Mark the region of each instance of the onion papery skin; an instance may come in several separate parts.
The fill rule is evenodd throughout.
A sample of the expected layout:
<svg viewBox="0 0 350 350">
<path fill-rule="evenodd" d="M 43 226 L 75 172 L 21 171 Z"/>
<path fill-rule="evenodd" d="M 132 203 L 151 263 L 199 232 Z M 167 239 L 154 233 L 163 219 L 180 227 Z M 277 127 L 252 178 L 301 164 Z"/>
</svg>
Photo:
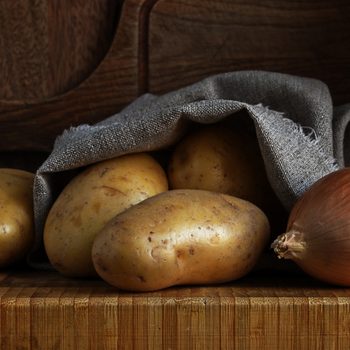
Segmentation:
<svg viewBox="0 0 350 350">
<path fill-rule="evenodd" d="M 350 286 L 350 168 L 344 168 L 328 175 L 319 180 L 307 190 L 294 206 L 290 214 L 287 226 L 287 232 L 277 237 L 272 246 L 279 257 L 293 260 L 308 274 L 320 280 L 333 284 L 344 286 Z"/>
</svg>

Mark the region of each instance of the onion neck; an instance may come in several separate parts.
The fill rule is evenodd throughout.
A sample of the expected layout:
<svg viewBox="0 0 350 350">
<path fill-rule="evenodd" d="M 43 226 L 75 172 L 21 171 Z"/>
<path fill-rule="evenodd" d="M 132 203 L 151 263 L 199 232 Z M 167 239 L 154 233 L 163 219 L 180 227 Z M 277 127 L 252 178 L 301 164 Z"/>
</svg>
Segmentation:
<svg viewBox="0 0 350 350">
<path fill-rule="evenodd" d="M 273 248 L 275 253 L 277 254 L 278 258 L 290 259 L 294 260 L 295 259 L 302 259 L 306 249 L 306 245 L 303 233 L 292 228 L 291 230 L 278 236 L 272 244 L 270 248 Z"/>
</svg>

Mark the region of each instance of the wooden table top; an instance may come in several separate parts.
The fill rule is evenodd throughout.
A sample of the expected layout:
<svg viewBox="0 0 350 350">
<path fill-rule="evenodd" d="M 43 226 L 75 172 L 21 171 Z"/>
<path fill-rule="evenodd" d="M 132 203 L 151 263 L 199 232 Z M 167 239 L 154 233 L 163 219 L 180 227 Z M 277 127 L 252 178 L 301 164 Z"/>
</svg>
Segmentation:
<svg viewBox="0 0 350 350">
<path fill-rule="evenodd" d="M 301 273 L 287 273 L 272 271 L 255 272 L 239 280 L 224 284 L 204 286 L 177 286 L 153 292 L 130 292 L 119 290 L 99 279 L 81 279 L 64 277 L 54 271 L 40 271 L 29 269 L 22 268 L 11 271 L 4 271 L 0 273 L 0 294 L 1 300 L 7 299 L 9 295 L 26 297 L 37 299 L 55 296 L 59 297 L 86 298 L 103 297 L 116 298 L 116 303 L 119 298 L 128 297 L 137 300 L 143 298 L 155 298 L 159 299 L 192 297 L 192 300 L 210 298 L 274 298 L 346 298 L 350 298 L 350 288 L 339 287 L 326 284 L 315 280 Z"/>
<path fill-rule="evenodd" d="M 143 293 L 132 293 L 120 291 L 99 280 L 81 280 L 64 278 L 54 272 L 20 270 L 9 272 L 2 272 L 0 276 L 0 323 L 1 349 L 221 349 L 350 349 L 350 288 L 341 288 L 323 284 L 303 275 L 266 272 L 254 273 L 238 281 L 222 285 L 210 286 L 190 286 L 174 287 L 155 292 Z"/>
</svg>

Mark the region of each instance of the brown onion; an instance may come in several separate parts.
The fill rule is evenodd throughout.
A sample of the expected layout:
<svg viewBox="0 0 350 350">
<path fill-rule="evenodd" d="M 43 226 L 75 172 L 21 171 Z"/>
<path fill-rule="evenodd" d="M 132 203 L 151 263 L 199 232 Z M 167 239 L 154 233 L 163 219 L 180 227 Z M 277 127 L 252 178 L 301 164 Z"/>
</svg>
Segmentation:
<svg viewBox="0 0 350 350">
<path fill-rule="evenodd" d="M 317 181 L 298 201 L 293 208 L 289 217 L 287 228 L 287 232 L 277 237 L 272 246 L 279 258 L 291 259 L 295 262 L 308 274 L 320 280 L 339 285 L 350 286 L 350 167 L 334 172 Z"/>
</svg>

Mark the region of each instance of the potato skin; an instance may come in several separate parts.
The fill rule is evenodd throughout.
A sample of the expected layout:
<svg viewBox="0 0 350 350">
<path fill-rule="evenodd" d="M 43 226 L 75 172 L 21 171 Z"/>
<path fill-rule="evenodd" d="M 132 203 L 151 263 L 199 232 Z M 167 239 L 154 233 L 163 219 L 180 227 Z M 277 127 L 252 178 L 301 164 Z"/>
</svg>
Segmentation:
<svg viewBox="0 0 350 350">
<path fill-rule="evenodd" d="M 34 174 L 18 169 L 13 169 L 1 168 L 0 171 L 0 268 L 6 267 L 25 258 L 33 243 L 34 239 L 34 225 L 33 202 L 33 188 Z"/>
<path fill-rule="evenodd" d="M 218 283 L 237 279 L 248 273 L 254 266 L 269 238 L 269 223 L 262 211 L 249 202 L 230 196 L 202 190 L 174 190 L 157 195 L 138 204 L 117 216 L 106 225 L 96 237 L 92 251 L 92 258 L 97 272 L 106 281 L 117 288 L 135 291 L 151 291 L 181 284 L 195 284 Z"/>
<path fill-rule="evenodd" d="M 256 136 L 238 124 L 217 123 L 217 124 L 205 126 L 188 134 L 176 147 L 169 162 L 168 171 L 169 184 L 171 189 L 198 189 L 214 191 L 238 197 L 253 203 L 263 210 L 268 217 L 274 231 L 278 233 L 285 228 L 288 216 L 271 187 L 268 180 Z"/>
<path fill-rule="evenodd" d="M 168 189 L 167 179 L 165 173 L 158 163 L 149 155 L 145 153 L 138 153 L 119 157 L 92 165 L 73 179 L 64 189 L 52 207 L 47 218 L 44 231 L 44 245 L 51 264 L 62 274 L 68 276 L 84 277 L 96 275 L 91 258 L 91 248 L 96 234 L 107 222 L 117 214 L 137 203 L 151 196 L 155 195 Z"/>
</svg>

